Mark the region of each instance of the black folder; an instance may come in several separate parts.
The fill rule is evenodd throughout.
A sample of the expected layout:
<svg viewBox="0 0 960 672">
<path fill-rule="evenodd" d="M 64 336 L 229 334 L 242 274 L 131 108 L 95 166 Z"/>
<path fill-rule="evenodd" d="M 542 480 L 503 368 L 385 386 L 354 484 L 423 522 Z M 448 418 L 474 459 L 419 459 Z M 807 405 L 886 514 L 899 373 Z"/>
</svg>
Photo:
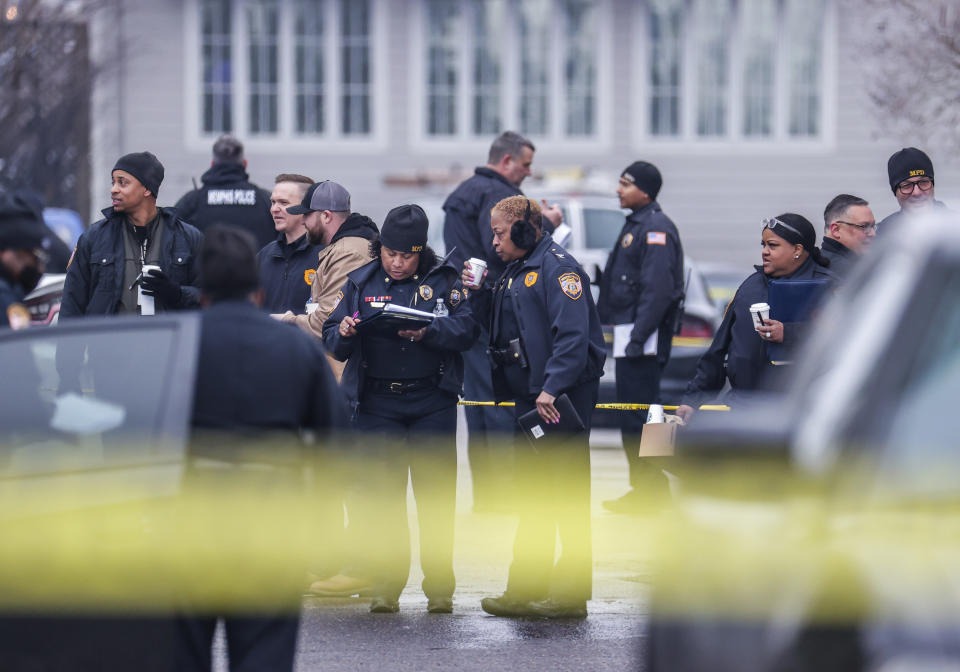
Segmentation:
<svg viewBox="0 0 960 672">
<path fill-rule="evenodd" d="M 359 320 L 355 327 L 360 334 L 373 334 L 397 337 L 397 332 L 401 330 L 418 330 L 430 324 L 433 319 L 415 315 L 380 311 L 371 316 Z"/>
<path fill-rule="evenodd" d="M 568 438 L 570 434 L 584 431 L 585 425 L 573 406 L 567 394 L 562 394 L 555 399 L 554 404 L 561 416 L 558 424 L 550 424 L 545 422 L 536 409 L 531 410 L 518 418 L 518 423 L 535 449 L 541 444 L 551 439 Z"/>
</svg>

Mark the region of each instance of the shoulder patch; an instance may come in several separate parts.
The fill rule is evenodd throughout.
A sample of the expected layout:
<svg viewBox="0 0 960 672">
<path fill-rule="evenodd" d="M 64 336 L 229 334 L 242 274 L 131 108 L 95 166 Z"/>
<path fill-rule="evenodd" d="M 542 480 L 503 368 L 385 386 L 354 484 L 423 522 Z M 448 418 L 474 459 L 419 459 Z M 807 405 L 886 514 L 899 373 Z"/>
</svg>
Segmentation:
<svg viewBox="0 0 960 672">
<path fill-rule="evenodd" d="M 583 292 L 582 283 L 580 277 L 577 273 L 569 272 L 561 275 L 558 279 L 558 281 L 564 294 L 573 300 L 577 300 L 581 297 Z"/>
<path fill-rule="evenodd" d="M 665 232 L 648 232 L 647 234 L 646 241 L 648 245 L 652 244 L 665 246 L 667 243 L 667 236 Z"/>
<path fill-rule="evenodd" d="M 461 292 L 457 289 L 452 289 L 449 295 L 449 302 L 451 306 L 455 307 L 460 303 L 462 299 Z"/>
<path fill-rule="evenodd" d="M 312 286 L 315 280 L 316 276 L 316 269 L 309 269 L 304 271 L 304 282 L 308 285 Z"/>
<path fill-rule="evenodd" d="M 538 273 L 536 271 L 532 271 L 527 273 L 524 279 L 524 283 L 526 287 L 530 287 L 534 285 L 537 281 L 538 277 Z"/>
<path fill-rule="evenodd" d="M 336 308 L 343 299 L 344 295 L 342 290 L 340 290 L 337 294 L 334 301 L 331 311 Z"/>
<path fill-rule="evenodd" d="M 419 294 L 423 300 L 430 300 L 433 296 L 433 292 L 432 288 L 428 285 L 423 285 L 419 287 Z"/>
<path fill-rule="evenodd" d="M 8 306 L 6 313 L 9 325 L 11 329 L 16 330 L 24 329 L 30 326 L 31 317 L 28 309 L 21 303 L 13 303 Z"/>
</svg>

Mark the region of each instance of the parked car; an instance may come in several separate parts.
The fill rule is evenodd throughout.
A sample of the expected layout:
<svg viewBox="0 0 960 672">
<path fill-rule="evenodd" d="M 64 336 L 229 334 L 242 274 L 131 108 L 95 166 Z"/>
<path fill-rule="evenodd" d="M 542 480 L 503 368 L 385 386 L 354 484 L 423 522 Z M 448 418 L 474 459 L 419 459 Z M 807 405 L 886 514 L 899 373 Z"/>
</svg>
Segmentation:
<svg viewBox="0 0 960 672">
<path fill-rule="evenodd" d="M 814 325 L 786 392 L 740 405 L 729 413 L 700 412 L 680 435 L 673 471 L 680 485 L 655 584 L 642 669 L 652 672 L 812 670 L 951 670 L 960 668 L 960 453 L 956 448 L 960 425 L 955 408 L 960 390 L 960 223 L 954 215 L 942 220 L 915 222 L 894 239 L 883 240 L 854 271 Z"/>
<path fill-rule="evenodd" d="M 32 326 L 46 326 L 58 324 L 60 306 L 62 297 L 65 274 L 49 273 L 43 275 L 36 288 L 25 297 L 23 302 L 30 314 Z"/>
<path fill-rule="evenodd" d="M 661 384 L 661 397 L 665 404 L 678 403 L 688 381 L 693 377 L 700 357 L 710 344 L 722 315 L 709 298 L 708 289 L 697 263 L 685 256 L 685 270 L 687 274 L 687 287 L 684 314 L 678 334 L 674 337 L 670 360 L 664 372 Z M 617 239 L 628 211 L 621 209 L 617 198 L 612 195 L 531 193 L 531 197 L 558 204 L 564 212 L 564 221 L 571 229 L 571 241 L 567 248 L 595 281 Z M 417 201 L 425 210 L 431 223 L 429 234 L 430 245 L 440 254 L 444 252 L 442 199 L 429 198 Z M 614 362 L 612 355 L 612 325 L 606 325 L 604 335 L 609 351 L 601 383 L 599 401 L 605 403 L 616 401 Z M 594 425 L 613 428 L 618 425 L 616 412 L 603 411 L 594 416 Z M 593 283 L 592 290 L 596 299 L 598 287 Z"/>
<path fill-rule="evenodd" d="M 752 268 L 746 268 L 722 262 L 700 263 L 700 270 L 708 289 L 709 298 L 721 312 L 725 310 L 742 282 L 753 272 Z"/>
</svg>

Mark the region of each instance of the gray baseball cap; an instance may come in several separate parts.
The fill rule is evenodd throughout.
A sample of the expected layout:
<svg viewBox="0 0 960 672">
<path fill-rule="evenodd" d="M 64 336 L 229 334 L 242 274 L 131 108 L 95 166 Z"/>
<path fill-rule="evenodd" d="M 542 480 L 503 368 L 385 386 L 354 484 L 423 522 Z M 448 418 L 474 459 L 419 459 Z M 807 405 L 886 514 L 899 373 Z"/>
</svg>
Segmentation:
<svg viewBox="0 0 960 672">
<path fill-rule="evenodd" d="M 319 211 L 328 210 L 334 212 L 350 212 L 350 194 L 343 186 L 330 180 L 326 180 L 312 185 L 308 188 L 300 205 L 287 207 L 287 212 L 294 215 L 305 214 L 312 211 Z"/>
</svg>

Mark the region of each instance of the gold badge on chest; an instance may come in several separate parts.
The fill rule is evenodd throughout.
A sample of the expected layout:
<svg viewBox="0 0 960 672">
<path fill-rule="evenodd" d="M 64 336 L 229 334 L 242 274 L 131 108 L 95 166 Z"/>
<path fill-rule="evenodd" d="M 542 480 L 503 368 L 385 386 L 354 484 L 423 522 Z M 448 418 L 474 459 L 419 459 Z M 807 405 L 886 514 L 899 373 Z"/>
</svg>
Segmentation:
<svg viewBox="0 0 960 672">
<path fill-rule="evenodd" d="M 433 296 L 433 292 L 432 287 L 425 285 L 419 287 L 419 291 L 420 297 L 424 300 L 430 300 Z"/>
<path fill-rule="evenodd" d="M 626 233 L 622 239 L 621 244 L 623 248 L 629 247 L 632 243 L 634 239 L 633 233 Z"/>
<path fill-rule="evenodd" d="M 537 281 L 538 277 L 538 273 L 534 271 L 530 271 L 524 278 L 524 283 L 526 287 L 530 287 L 534 285 Z"/>
</svg>

